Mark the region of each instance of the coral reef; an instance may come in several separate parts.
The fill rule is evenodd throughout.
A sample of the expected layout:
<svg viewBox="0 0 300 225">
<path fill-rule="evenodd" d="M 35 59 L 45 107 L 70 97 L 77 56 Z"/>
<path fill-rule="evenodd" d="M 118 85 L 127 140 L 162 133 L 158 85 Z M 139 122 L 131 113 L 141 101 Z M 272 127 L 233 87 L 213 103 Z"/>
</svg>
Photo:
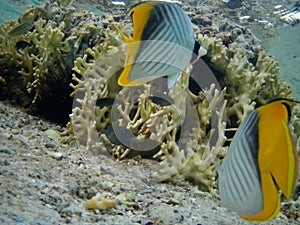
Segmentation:
<svg viewBox="0 0 300 225">
<path fill-rule="evenodd" d="M 86 12 L 76 13 L 75 8 L 69 5 L 65 7 L 54 1 L 48 2 L 42 7 L 33 7 L 28 9 L 15 21 L 8 21 L 2 24 L 0 28 L 0 67 L 2 71 L 0 81 L 0 89 L 3 98 L 9 98 L 21 105 L 29 107 L 32 112 L 37 111 L 50 119 L 58 121 L 68 121 L 68 114 L 71 109 L 72 100 L 69 96 L 72 90 L 68 87 L 72 77 L 72 69 L 75 57 L 82 55 L 87 48 L 100 42 L 103 29 L 108 23 L 105 17 L 96 17 L 94 14 Z M 101 24 L 98 20 L 102 20 Z"/>
<path fill-rule="evenodd" d="M 222 93 L 216 89 L 213 84 L 209 90 L 195 94 L 189 88 L 189 67 L 178 82 L 168 93 L 169 104 L 161 103 L 162 93 L 158 93 L 157 82 L 155 81 L 136 87 L 120 88 L 117 84 L 117 79 L 119 72 L 119 67 L 123 65 L 124 53 L 124 48 L 113 46 L 113 43 L 108 41 L 105 46 L 101 44 L 92 49 L 88 49 L 85 56 L 76 60 L 74 70 L 77 74 L 72 76 L 78 85 L 71 85 L 74 89 L 74 97 L 76 104 L 71 115 L 72 128 L 79 143 L 97 154 L 106 149 L 119 160 L 139 154 L 149 157 L 153 157 L 161 162 L 157 171 L 153 171 L 153 176 L 159 180 L 165 180 L 177 174 L 180 169 L 184 177 L 193 180 L 202 185 L 204 190 L 211 191 L 214 184 L 215 170 L 215 156 L 224 157 L 225 151 L 223 147 L 225 139 L 224 133 L 225 125 L 225 108 L 226 102 L 222 100 Z M 110 125 L 117 127 L 126 132 L 126 139 L 134 138 L 130 144 L 124 144 L 124 140 L 118 143 L 111 139 L 111 134 L 106 132 Z M 96 103 L 112 98 L 112 103 L 100 105 Z M 212 117 L 216 117 L 217 125 L 214 130 L 211 123 Z M 212 140 L 213 132 L 216 132 L 217 139 L 214 144 Z M 192 168 L 196 168 L 198 172 L 191 173 Z M 138 148 L 148 148 L 147 151 L 142 151 Z M 107 37 L 113 32 L 106 32 Z M 88 64 L 86 58 L 92 59 Z M 156 101 L 153 97 L 159 97 Z M 83 76 L 79 79 L 78 74 Z M 115 131 L 111 128 L 110 133 Z"/>
<path fill-rule="evenodd" d="M 284 98 L 293 99 L 291 88 L 285 83 L 278 78 L 279 67 L 277 62 L 266 54 L 263 50 L 257 53 L 248 51 L 236 43 L 231 44 L 227 47 L 224 45 L 222 39 L 218 38 L 210 38 L 207 36 L 199 35 L 198 40 L 202 46 L 208 50 L 207 55 L 210 66 L 213 70 L 220 74 L 219 81 L 220 85 L 226 88 L 226 97 L 228 101 L 227 108 L 227 117 L 237 119 L 238 125 L 247 116 L 249 112 L 253 111 L 255 106 L 259 106 L 273 99 L 280 98 Z"/>
<path fill-rule="evenodd" d="M 68 0 L 58 3 L 54 1 L 46 3 L 45 6 L 28 9 L 17 21 L 8 21 L 0 26 L 0 68 L 2 72 L 0 76 L 0 90 L 4 98 L 9 98 L 31 109 L 46 113 L 52 118 L 60 118 L 64 116 L 67 122 L 72 100 L 69 95 L 74 96 L 73 108 L 69 125 L 79 143 L 96 154 L 104 154 L 108 152 L 119 160 L 139 155 L 159 160 L 159 167 L 151 173 L 156 180 L 167 180 L 178 173 L 200 186 L 202 190 L 213 192 L 216 173 L 216 163 L 225 156 L 227 147 L 226 136 L 230 139 L 241 122 L 257 106 L 279 97 L 293 98 L 289 86 L 277 78 L 278 70 L 278 63 L 263 52 L 259 42 L 249 30 L 231 23 L 215 13 L 208 16 L 209 8 L 183 5 L 195 25 L 195 32 L 198 36 L 198 42 L 208 51 L 203 59 L 214 73 L 221 87 L 211 84 L 202 89 L 197 90 L 190 86 L 190 78 L 193 65 L 186 69 L 174 87 L 165 93 L 160 85 L 166 80 L 155 81 L 133 88 L 121 88 L 116 84 L 125 59 L 124 42 L 113 26 L 121 17 L 100 16 L 87 12 L 77 13 Z M 295 108 L 292 123 L 295 134 L 299 137 L 300 132 L 299 117 L 299 109 Z M 132 31 L 130 24 L 125 20 L 118 23 L 119 29 L 128 34 Z M 126 136 L 126 140 L 120 140 L 120 134 Z"/>
<path fill-rule="evenodd" d="M 110 122 L 110 110 L 108 106 L 104 106 L 103 108 L 96 107 L 96 102 L 98 98 L 115 97 L 117 94 L 120 88 L 116 86 L 114 87 L 110 84 L 117 84 L 117 77 L 111 75 L 116 74 L 115 67 L 107 68 L 109 64 L 112 65 L 123 65 L 122 56 L 125 54 L 120 54 L 119 49 L 115 47 L 110 47 L 100 44 L 92 49 L 88 49 L 86 52 L 94 57 L 95 63 L 89 62 L 91 63 L 86 62 L 87 56 L 86 54 L 83 59 L 76 59 L 74 70 L 79 74 L 83 72 L 81 80 L 77 75 L 73 74 L 73 79 L 78 83 L 75 85 L 71 85 L 74 89 L 73 93 L 74 97 L 75 105 L 79 105 L 78 107 L 74 107 L 71 116 L 71 127 L 78 141 L 90 150 L 97 151 L 99 150 L 99 137 L 98 132 L 101 134 Z M 106 57 L 104 61 L 98 60 L 96 59 L 106 53 Z M 102 51 L 102 54 L 98 50 L 108 47 L 108 52 Z"/>
<path fill-rule="evenodd" d="M 122 48 L 110 47 L 116 51 L 113 56 L 98 61 L 103 55 L 97 53 L 99 46 L 88 50 L 83 58 L 78 58 L 74 70 L 83 76 L 81 80 L 75 76 L 73 78 L 80 84 L 72 87 L 78 92 L 87 93 L 77 101 L 82 105 L 74 109 L 72 115 L 73 127 L 76 135 L 87 148 L 94 150 L 104 146 L 120 160 L 132 156 L 146 153 L 136 151 L 121 143 L 108 144 L 112 141 L 105 131 L 113 121 L 117 121 L 116 125 L 125 128 L 133 133 L 137 140 L 151 140 L 158 144 L 157 148 L 153 148 L 147 156 L 151 156 L 161 161 L 160 168 L 152 174 L 159 180 L 165 180 L 179 172 L 186 178 L 195 182 L 207 190 L 211 191 L 214 184 L 216 155 L 221 160 L 226 153 L 226 149 L 223 145 L 225 140 L 224 132 L 225 128 L 223 117 L 227 113 L 228 128 L 237 128 L 242 120 L 257 106 L 264 104 L 272 99 L 281 97 L 292 98 L 291 92 L 288 86 L 277 78 L 278 68 L 278 63 L 262 51 L 255 52 L 234 42 L 230 44 L 224 44 L 224 39 L 215 37 L 211 38 L 200 34 L 198 38 L 199 43 L 208 50 L 207 54 L 204 59 L 215 73 L 221 86 L 226 89 L 224 94 L 228 102 L 225 110 L 225 103 L 216 110 L 213 105 L 220 94 L 213 87 L 196 95 L 192 93 L 187 84 L 189 70 L 167 94 L 175 101 L 170 105 L 157 104 L 149 98 L 153 93 L 153 82 L 135 89 L 120 89 L 116 83 L 116 65 L 122 66 L 124 53 Z M 199 127 L 191 129 L 188 142 L 182 145 L 178 139 L 178 133 L 185 118 L 186 110 L 186 96 L 192 99 L 193 104 L 197 105 L 197 112 L 199 123 Z M 124 103 L 116 106 L 119 118 L 111 120 L 111 106 L 97 107 L 96 101 L 107 98 L 116 99 Z M 211 124 L 211 114 L 214 110 L 218 112 L 218 138 L 214 146 L 210 146 L 211 130 L 207 129 Z M 106 42 L 106 47 L 102 45 L 102 54 L 110 46 L 123 43 L 121 39 L 117 39 L 117 42 Z M 87 58 L 94 58 L 90 63 L 85 62 Z M 233 137 L 233 132 L 227 132 L 228 137 Z M 106 32 L 107 37 L 113 32 Z M 209 103 L 204 99 L 210 98 Z M 111 68 L 108 71 L 102 68 Z"/>
<path fill-rule="evenodd" d="M 189 139 L 183 149 L 178 143 L 177 145 L 174 135 L 171 140 L 167 140 L 167 142 L 162 144 L 161 149 L 154 157 L 161 156 L 162 161 L 160 164 L 160 170 L 154 175 L 160 180 L 165 180 L 179 172 L 185 178 L 192 181 L 200 186 L 201 189 L 206 191 L 213 192 L 212 188 L 213 188 L 215 181 L 215 163 L 226 155 L 227 148 L 223 146 L 226 139 L 224 132 L 226 124 L 224 121 L 226 113 L 225 110 L 226 102 L 223 98 L 223 93 L 221 93 L 216 89 L 214 84 L 212 84 L 209 90 L 204 90 L 203 93 L 195 98 L 195 102 L 199 101 L 197 108 L 197 113 L 200 120 L 200 126 L 189 134 Z M 207 126 L 212 123 L 212 114 L 216 114 L 217 121 L 217 125 L 207 132 L 205 132 Z M 211 143 L 214 132 L 217 132 L 217 140 L 213 143 Z M 192 118 L 188 117 L 189 123 L 195 123 Z M 206 98 L 202 99 L 204 95 Z"/>
<path fill-rule="evenodd" d="M 278 97 L 293 98 L 289 87 L 277 78 L 278 70 L 278 63 L 262 51 L 258 41 L 251 34 L 248 30 L 237 26 L 230 32 L 225 29 L 221 33 L 219 29 L 213 33 L 209 33 L 210 37 L 201 33 L 206 33 L 200 25 L 196 31 L 199 43 L 207 50 L 207 55 L 203 59 L 214 72 L 223 91 L 216 89 L 213 85 L 209 88 L 195 93 L 188 84 L 189 76 L 192 66 L 186 70 L 173 88 L 169 91 L 168 96 L 171 100 L 168 105 L 158 101 L 154 101 L 153 96 L 157 97 L 156 87 L 157 83 L 153 82 L 138 87 L 121 89 L 116 82 L 124 57 L 124 47 L 118 47 L 124 43 L 116 31 L 107 29 L 105 33 L 105 44 L 100 44 L 86 51 L 84 57 L 76 59 L 74 70 L 76 74 L 72 75 L 77 84 L 73 85 L 75 100 L 77 105 L 71 114 L 73 130 L 80 144 L 97 154 L 105 149 L 119 160 L 138 155 L 153 158 L 160 161 L 159 168 L 153 172 L 153 177 L 158 180 L 167 180 L 179 172 L 184 177 L 196 183 L 204 190 L 212 192 L 215 181 L 216 171 L 215 164 L 225 156 L 228 143 L 224 143 L 226 139 L 224 131 L 229 138 L 234 136 L 234 131 L 248 114 L 258 106 Z M 116 138 L 118 132 L 124 132 L 129 140 L 127 144 Z M 130 33 L 130 26 L 126 23 L 119 25 L 124 32 Z M 136 150 L 144 147 L 143 142 L 153 146 L 147 151 Z M 186 112 L 190 110 L 194 113 L 197 117 L 192 117 Z M 188 127 L 189 132 L 183 134 L 182 129 Z M 196 108 L 190 109 L 187 102 L 191 103 Z M 212 118 L 217 118 L 213 126 Z M 225 129 L 225 119 L 228 123 Z M 224 94 L 226 101 L 222 99 Z M 292 124 L 296 124 L 296 118 Z"/>
</svg>

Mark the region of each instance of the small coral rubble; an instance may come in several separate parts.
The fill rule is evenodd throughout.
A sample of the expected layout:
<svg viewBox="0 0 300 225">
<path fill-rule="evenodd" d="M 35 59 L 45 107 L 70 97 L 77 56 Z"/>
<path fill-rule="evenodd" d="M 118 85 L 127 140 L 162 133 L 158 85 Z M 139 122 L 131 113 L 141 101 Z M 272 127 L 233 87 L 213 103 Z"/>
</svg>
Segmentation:
<svg viewBox="0 0 300 225">
<path fill-rule="evenodd" d="M 102 195 L 99 193 L 90 199 L 86 201 L 86 208 L 89 209 L 93 209 L 108 210 L 115 207 L 117 203 L 118 202 L 114 199 L 109 199 L 107 194 L 105 193 Z"/>
</svg>

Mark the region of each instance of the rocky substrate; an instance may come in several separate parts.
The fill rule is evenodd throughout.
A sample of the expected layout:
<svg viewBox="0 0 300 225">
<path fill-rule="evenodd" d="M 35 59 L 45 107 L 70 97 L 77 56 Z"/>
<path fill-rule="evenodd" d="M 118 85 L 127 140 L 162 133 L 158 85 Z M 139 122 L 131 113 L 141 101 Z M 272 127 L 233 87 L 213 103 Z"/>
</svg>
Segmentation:
<svg viewBox="0 0 300 225">
<path fill-rule="evenodd" d="M 231 211 L 221 207 L 218 197 L 198 190 L 198 188 L 190 183 L 178 178 L 168 183 L 157 183 L 151 177 L 149 172 L 157 167 L 156 161 L 137 158 L 118 162 L 106 154 L 94 155 L 73 143 L 63 144 L 59 141 L 64 128 L 39 118 L 28 115 L 19 108 L 13 107 L 4 102 L 0 102 L 0 218 L 0 224 L 89 224 L 93 223 L 102 224 L 196 224 L 208 225 L 257 224 L 244 221 Z M 289 205 L 278 218 L 264 224 L 300 224 L 300 217 L 299 203 Z M 93 197 L 97 194 L 103 196 L 104 200 L 114 201 L 115 205 L 111 208 L 90 210 L 86 209 L 86 200 Z M 292 221 L 287 218 L 292 217 L 297 219 Z"/>
</svg>

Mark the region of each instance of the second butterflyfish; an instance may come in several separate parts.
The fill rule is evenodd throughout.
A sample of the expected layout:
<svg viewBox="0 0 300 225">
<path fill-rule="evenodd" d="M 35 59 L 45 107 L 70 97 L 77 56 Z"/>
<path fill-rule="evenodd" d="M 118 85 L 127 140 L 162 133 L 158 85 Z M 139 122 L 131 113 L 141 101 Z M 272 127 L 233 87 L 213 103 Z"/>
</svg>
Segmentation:
<svg viewBox="0 0 300 225">
<path fill-rule="evenodd" d="M 221 200 L 221 205 L 234 211 L 244 219 L 252 221 L 266 221 L 275 218 L 280 211 L 281 203 L 281 199 L 280 190 L 286 199 L 290 199 L 296 184 L 298 177 L 298 158 L 296 148 L 296 143 L 288 124 L 291 113 L 290 100 L 280 99 L 260 107 L 247 116 L 237 131 L 225 157 L 222 164 L 218 170 L 218 187 Z"/>
<path fill-rule="evenodd" d="M 136 86 L 160 77 L 167 77 L 168 81 L 168 87 L 171 88 L 180 76 L 181 71 L 185 69 L 191 62 L 194 58 L 194 53 L 198 54 L 200 46 L 196 40 L 191 21 L 181 7 L 175 4 L 164 2 L 143 2 L 134 6 L 129 12 L 131 16 L 133 24 L 133 33 L 131 38 L 120 32 L 126 43 L 126 56 L 124 68 L 117 83 L 121 86 Z"/>
</svg>

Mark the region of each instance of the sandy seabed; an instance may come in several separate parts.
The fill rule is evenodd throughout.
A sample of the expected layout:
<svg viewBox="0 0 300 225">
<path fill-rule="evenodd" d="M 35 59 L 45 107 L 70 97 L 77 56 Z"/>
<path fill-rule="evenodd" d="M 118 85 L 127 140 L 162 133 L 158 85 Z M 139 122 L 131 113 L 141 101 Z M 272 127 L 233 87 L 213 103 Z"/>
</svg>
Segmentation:
<svg viewBox="0 0 300 225">
<path fill-rule="evenodd" d="M 49 130 L 56 130 L 63 131 L 63 128 L 42 119 L 28 115 L 18 108 L 12 107 L 6 103 L 0 101 L 0 224 L 89 224 L 93 223 L 104 224 L 196 224 L 208 225 L 257 224 L 244 221 L 231 211 L 221 207 L 219 199 L 211 194 L 199 191 L 197 187 L 188 182 L 178 178 L 169 183 L 160 183 L 152 180 L 149 172 L 156 168 L 155 161 L 137 158 L 118 162 L 111 157 L 104 154 L 100 155 L 93 155 L 77 145 L 62 145 L 54 135 L 49 135 Z M 86 200 L 97 194 L 107 194 L 107 199 L 117 199 L 117 205 L 109 210 L 87 210 L 85 206 Z M 275 224 L 300 224 L 288 220 L 286 216 L 282 214 L 277 219 L 264 224 L 268 225 Z M 286 213 L 300 214 L 299 208 Z"/>
</svg>

